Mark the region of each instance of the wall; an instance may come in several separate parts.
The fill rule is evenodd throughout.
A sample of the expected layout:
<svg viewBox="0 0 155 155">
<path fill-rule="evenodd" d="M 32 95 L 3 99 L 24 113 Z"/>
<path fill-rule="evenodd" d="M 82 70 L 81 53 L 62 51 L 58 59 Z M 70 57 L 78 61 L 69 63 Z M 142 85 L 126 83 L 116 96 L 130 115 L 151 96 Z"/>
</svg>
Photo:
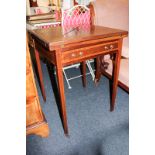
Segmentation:
<svg viewBox="0 0 155 155">
<path fill-rule="evenodd" d="M 26 0 L 26 15 L 31 15 L 30 7 L 30 3 L 29 0 Z"/>
<path fill-rule="evenodd" d="M 128 0 L 97 0 L 92 4 L 94 5 L 95 13 L 95 23 L 96 25 L 100 25 L 109 27 L 116 28 L 120 29 L 129 30 L 129 4 Z M 127 51 L 128 49 L 129 44 L 128 42 L 128 38 L 125 38 L 124 40 L 123 47 L 124 45 L 126 49 L 127 50 L 123 52 L 129 52 Z M 128 54 L 129 53 L 125 54 L 128 55 Z"/>
</svg>

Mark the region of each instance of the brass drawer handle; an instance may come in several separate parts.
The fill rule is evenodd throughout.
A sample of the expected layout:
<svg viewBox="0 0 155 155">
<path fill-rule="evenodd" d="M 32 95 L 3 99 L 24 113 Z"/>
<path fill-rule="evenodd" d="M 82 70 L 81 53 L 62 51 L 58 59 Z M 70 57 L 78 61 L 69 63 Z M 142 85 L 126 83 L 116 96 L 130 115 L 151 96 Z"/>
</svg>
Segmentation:
<svg viewBox="0 0 155 155">
<path fill-rule="evenodd" d="M 82 56 L 83 54 L 83 52 L 79 52 L 79 55 Z"/>
<path fill-rule="evenodd" d="M 107 50 L 110 49 L 106 46 L 104 47 L 106 51 Z"/>
<path fill-rule="evenodd" d="M 76 56 L 75 53 L 72 53 L 71 56 L 74 57 Z"/>
<path fill-rule="evenodd" d="M 113 49 L 114 47 L 114 45 L 110 45 L 110 48 Z"/>
</svg>

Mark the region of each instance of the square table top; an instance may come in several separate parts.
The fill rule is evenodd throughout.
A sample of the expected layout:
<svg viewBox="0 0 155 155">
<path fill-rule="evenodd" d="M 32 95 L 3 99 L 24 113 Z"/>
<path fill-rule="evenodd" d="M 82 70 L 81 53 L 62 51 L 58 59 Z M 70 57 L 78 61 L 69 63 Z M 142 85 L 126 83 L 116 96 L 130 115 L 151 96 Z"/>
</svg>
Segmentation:
<svg viewBox="0 0 155 155">
<path fill-rule="evenodd" d="M 97 39 L 101 39 L 111 37 L 119 38 L 122 37 L 122 38 L 127 36 L 128 34 L 129 33 L 125 30 L 121 30 L 107 27 L 99 26 L 78 27 L 74 28 L 70 28 L 64 29 L 64 28 L 60 26 L 61 27 L 53 27 L 46 29 L 42 29 L 30 30 L 30 32 L 33 36 L 33 37 L 37 39 L 44 45 L 49 49 L 52 49 L 52 47 L 57 46 L 73 43 L 81 42 L 89 40 Z"/>
</svg>

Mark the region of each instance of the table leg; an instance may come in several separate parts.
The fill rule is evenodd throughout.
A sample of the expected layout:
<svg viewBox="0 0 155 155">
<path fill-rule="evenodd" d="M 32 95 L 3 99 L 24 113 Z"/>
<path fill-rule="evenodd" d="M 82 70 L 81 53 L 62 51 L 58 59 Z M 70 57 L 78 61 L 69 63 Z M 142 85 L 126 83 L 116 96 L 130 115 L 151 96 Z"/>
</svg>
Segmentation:
<svg viewBox="0 0 155 155">
<path fill-rule="evenodd" d="M 43 76 L 41 66 L 39 53 L 37 49 L 36 49 L 34 45 L 34 50 L 36 61 L 37 68 L 39 77 L 39 79 L 41 90 L 43 97 L 44 101 L 46 101 L 46 96 L 44 86 L 43 80 Z"/>
<path fill-rule="evenodd" d="M 82 76 L 83 87 L 86 87 L 86 62 L 84 60 L 81 64 L 80 68 L 81 66 L 81 70 Z"/>
<path fill-rule="evenodd" d="M 61 50 L 57 50 L 55 53 L 57 54 L 55 54 L 56 56 L 56 71 L 58 86 L 60 98 L 60 106 L 61 112 L 62 122 L 64 130 L 64 132 L 67 136 L 68 134 L 68 126 L 67 119 L 66 106 L 65 95 L 64 88 L 63 73 L 63 68 L 61 60 Z"/>
<path fill-rule="evenodd" d="M 95 80 L 94 81 L 96 86 L 97 86 L 101 77 L 101 73 L 100 62 L 100 57 L 97 57 L 96 60 L 96 65 L 95 63 L 96 67 L 95 66 L 96 70 L 95 75 Z"/>
<path fill-rule="evenodd" d="M 111 102 L 110 111 L 113 111 L 115 106 L 115 101 L 117 92 L 118 80 L 119 75 L 120 63 L 121 57 L 122 43 L 122 39 L 120 39 L 119 42 L 118 46 L 118 50 L 115 55 L 115 60 L 113 62 L 113 68 L 112 83 L 113 81 L 112 87 L 112 91 Z"/>
</svg>

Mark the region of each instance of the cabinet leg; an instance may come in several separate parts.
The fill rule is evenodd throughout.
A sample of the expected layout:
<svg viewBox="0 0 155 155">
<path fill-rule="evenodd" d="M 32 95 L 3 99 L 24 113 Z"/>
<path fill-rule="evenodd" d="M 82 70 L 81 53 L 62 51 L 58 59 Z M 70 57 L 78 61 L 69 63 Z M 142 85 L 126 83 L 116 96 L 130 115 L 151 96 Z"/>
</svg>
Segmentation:
<svg viewBox="0 0 155 155">
<path fill-rule="evenodd" d="M 35 126 L 33 126 L 33 125 L 27 128 L 26 131 L 26 135 L 29 135 L 34 134 L 45 138 L 49 136 L 49 131 L 50 133 L 48 125 L 46 122 L 39 122 L 41 123 Z"/>
</svg>

